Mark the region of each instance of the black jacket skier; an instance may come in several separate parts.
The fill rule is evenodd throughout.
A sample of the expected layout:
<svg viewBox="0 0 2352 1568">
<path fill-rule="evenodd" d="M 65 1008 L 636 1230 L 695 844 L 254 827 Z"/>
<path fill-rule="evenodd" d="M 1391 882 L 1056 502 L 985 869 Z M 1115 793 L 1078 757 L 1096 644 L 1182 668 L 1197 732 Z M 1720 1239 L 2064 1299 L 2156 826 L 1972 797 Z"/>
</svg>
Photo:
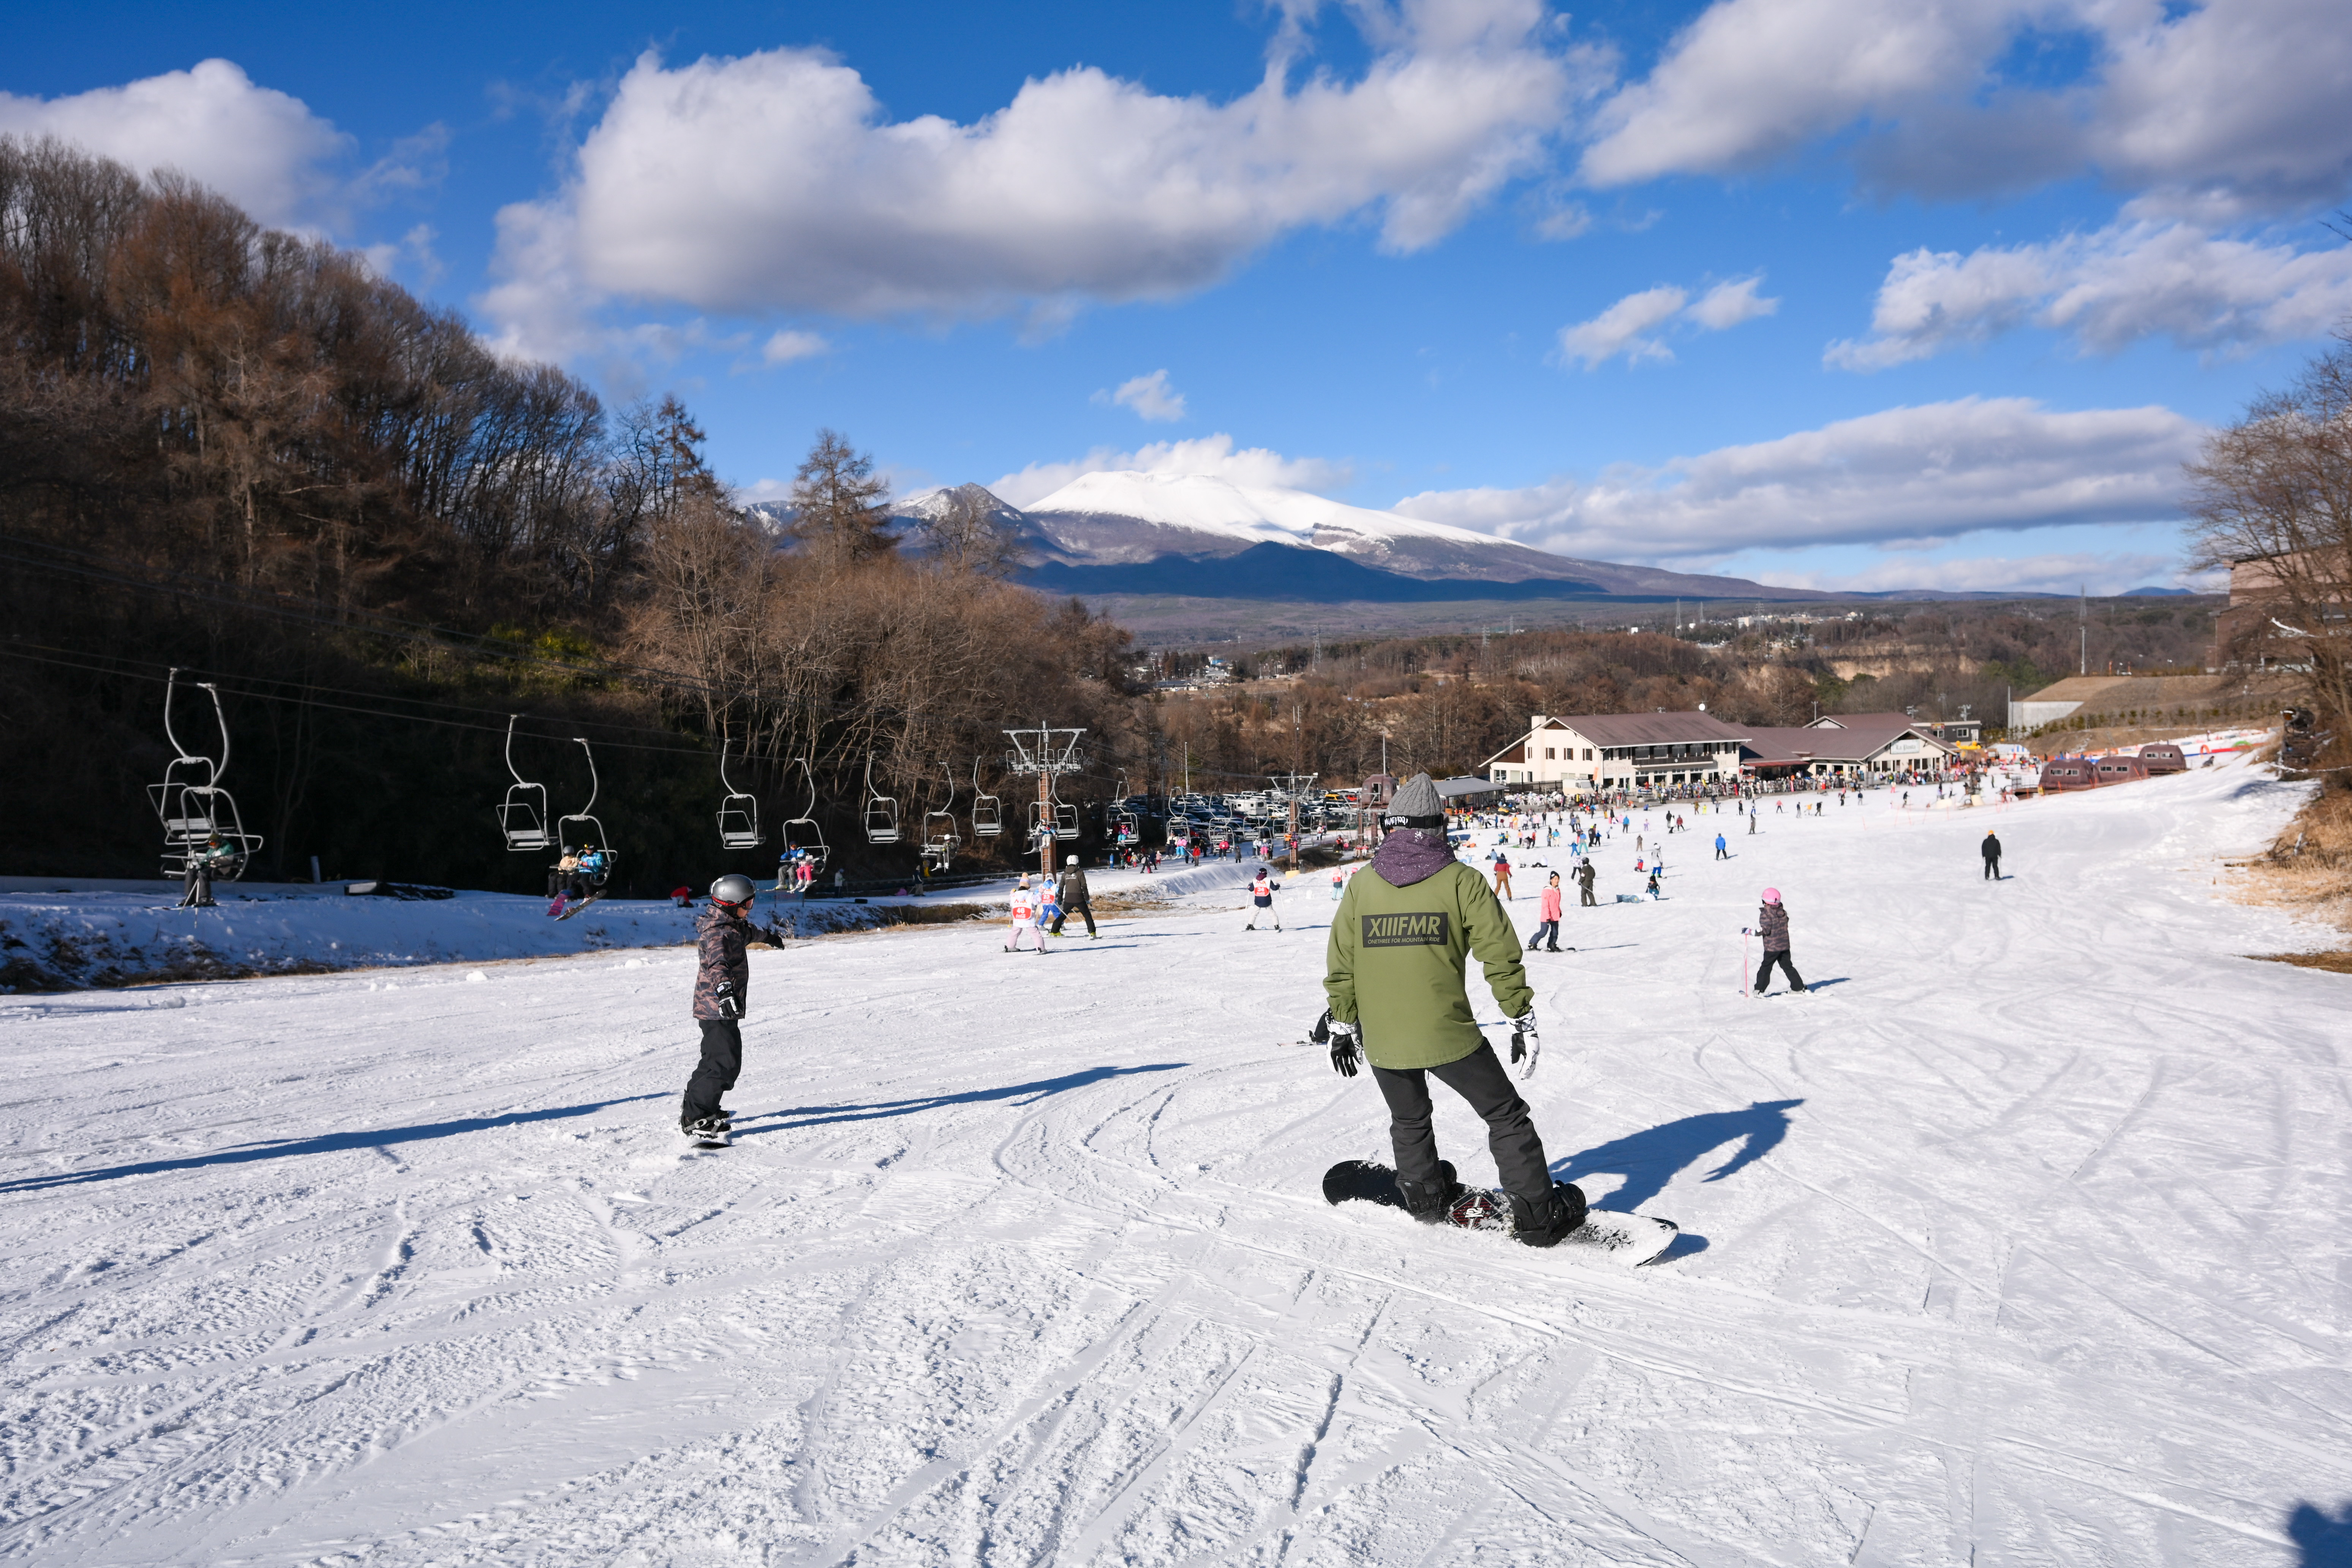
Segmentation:
<svg viewBox="0 0 2352 1568">
<path fill-rule="evenodd" d="M 2000 880 L 2000 865 L 2002 847 L 1995 833 L 1989 829 L 1980 847 L 1985 879 Z"/>
<path fill-rule="evenodd" d="M 681 1131 L 697 1139 L 719 1139 L 728 1131 L 731 1118 L 720 1101 L 738 1079 L 741 1057 L 740 1022 L 748 1007 L 748 943 L 752 931 L 746 917 L 757 894 L 749 878 L 730 873 L 711 885 L 709 906 L 697 922 L 698 965 L 691 1011 L 702 1034 L 700 1060 L 684 1092 L 680 1116 Z"/>
<path fill-rule="evenodd" d="M 1090 941 L 1098 935 L 1090 905 L 1090 895 L 1087 879 L 1076 856 L 1066 857 L 1066 868 L 1059 879 L 1056 889 L 1057 911 L 1051 927 L 1051 934 L 1061 935 L 1064 921 L 1073 912 L 1083 916 Z"/>
</svg>

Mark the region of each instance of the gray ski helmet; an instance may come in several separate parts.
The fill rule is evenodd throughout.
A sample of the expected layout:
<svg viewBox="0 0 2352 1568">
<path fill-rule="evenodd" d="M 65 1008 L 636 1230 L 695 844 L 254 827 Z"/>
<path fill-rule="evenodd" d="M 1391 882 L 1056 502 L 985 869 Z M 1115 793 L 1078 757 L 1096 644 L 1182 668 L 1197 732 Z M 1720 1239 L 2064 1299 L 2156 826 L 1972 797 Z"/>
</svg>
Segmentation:
<svg viewBox="0 0 2352 1568">
<path fill-rule="evenodd" d="M 712 902 L 745 908 L 752 903 L 756 895 L 756 887 L 749 878 L 740 874 L 727 874 L 716 879 L 710 886 L 709 896 Z"/>
<path fill-rule="evenodd" d="M 1072 855 L 1066 858 L 1066 867 L 1076 867 L 1078 863 L 1078 857 Z"/>
<path fill-rule="evenodd" d="M 1402 827 L 1430 829 L 1441 827 L 1444 823 L 1444 805 L 1435 786 L 1426 771 L 1416 774 L 1397 791 L 1381 819 L 1383 827 L 1392 829 Z"/>
</svg>

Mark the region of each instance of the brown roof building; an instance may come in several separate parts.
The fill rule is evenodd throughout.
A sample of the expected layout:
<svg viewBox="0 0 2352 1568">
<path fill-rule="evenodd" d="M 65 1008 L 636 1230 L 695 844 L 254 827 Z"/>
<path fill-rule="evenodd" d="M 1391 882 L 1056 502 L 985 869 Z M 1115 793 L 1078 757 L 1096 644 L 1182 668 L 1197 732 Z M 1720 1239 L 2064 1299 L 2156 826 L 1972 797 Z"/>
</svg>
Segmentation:
<svg viewBox="0 0 2352 1568">
<path fill-rule="evenodd" d="M 1730 726 L 1700 710 L 1571 716 L 1533 715 L 1528 733 L 1486 762 L 1482 769 L 1493 782 L 1513 788 L 1570 794 L 1595 789 L 1684 786 L 1728 782 L 1737 776 L 1746 730 Z"/>
<path fill-rule="evenodd" d="M 1826 715 L 1806 726 L 1752 729 L 1744 749 L 1741 768 L 1761 777 L 1875 775 L 1947 768 L 1958 752 L 1957 743 L 1937 737 L 1934 726 L 1897 713 Z"/>
</svg>

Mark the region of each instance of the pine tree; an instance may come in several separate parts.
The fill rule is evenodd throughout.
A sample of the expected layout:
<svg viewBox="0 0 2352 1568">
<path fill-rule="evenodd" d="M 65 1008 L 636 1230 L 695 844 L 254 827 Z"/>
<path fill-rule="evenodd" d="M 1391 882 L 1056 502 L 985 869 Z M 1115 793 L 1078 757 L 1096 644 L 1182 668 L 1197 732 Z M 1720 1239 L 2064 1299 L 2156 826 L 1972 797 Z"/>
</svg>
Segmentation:
<svg viewBox="0 0 2352 1568">
<path fill-rule="evenodd" d="M 898 542 L 888 531 L 889 514 L 882 501 L 887 493 L 887 483 L 873 477 L 871 456 L 857 452 L 839 432 L 822 427 L 808 456 L 797 470 L 790 500 L 794 514 L 792 533 L 811 549 L 849 561 L 867 560 L 894 552 Z"/>
</svg>

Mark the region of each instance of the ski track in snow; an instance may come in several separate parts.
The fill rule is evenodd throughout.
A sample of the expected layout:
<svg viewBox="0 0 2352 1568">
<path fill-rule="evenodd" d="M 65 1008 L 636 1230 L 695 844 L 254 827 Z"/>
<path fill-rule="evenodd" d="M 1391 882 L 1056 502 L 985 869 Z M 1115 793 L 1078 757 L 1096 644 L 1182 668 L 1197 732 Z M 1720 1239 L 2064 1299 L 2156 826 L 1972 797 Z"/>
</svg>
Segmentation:
<svg viewBox="0 0 2352 1568">
<path fill-rule="evenodd" d="M 2317 941 L 2278 913 L 2221 901 L 2216 862 L 2273 832 L 2295 796 L 2239 765 L 1997 811 L 1899 813 L 1883 793 L 1815 821 L 1774 816 L 1712 861 L 1713 814 L 1671 841 L 1667 901 L 1568 910 L 1575 954 L 1531 956 L 1548 1049 L 1528 1093 L 1555 1165 L 1608 1207 L 1633 1199 L 1689 1233 L 1662 1267 L 1623 1272 L 1319 1199 L 1326 1165 L 1389 1153 L 1377 1089 L 1293 1046 L 1317 1013 L 1328 888 L 1305 877 L 1280 900 L 1287 931 L 1244 933 L 1236 868 L 1197 874 L 1183 906 L 1012 958 L 992 928 L 922 927 L 756 953 L 736 1148 L 695 1154 L 673 1130 L 693 1050 L 688 950 L 404 972 L 396 990 L 352 973 L 0 1001 L 11 1082 L 0 1109 L 0 1344 L 6 1348 L 0 1556 L 45 1563 L 2283 1564 L 2292 1510 L 2352 1498 L 2352 1245 L 2345 979 L 2236 957 Z M 1786 890 L 1810 996 L 1741 997 L 1739 931 L 1766 883 Z M 1474 1179 L 1492 1177 L 1475 1120 L 1441 1094 L 1440 1142 Z M 1975 841 L 1997 824 L 2012 879 L 1979 881 Z M 1601 888 L 1635 886 L 1630 847 L 1611 842 Z"/>
</svg>

